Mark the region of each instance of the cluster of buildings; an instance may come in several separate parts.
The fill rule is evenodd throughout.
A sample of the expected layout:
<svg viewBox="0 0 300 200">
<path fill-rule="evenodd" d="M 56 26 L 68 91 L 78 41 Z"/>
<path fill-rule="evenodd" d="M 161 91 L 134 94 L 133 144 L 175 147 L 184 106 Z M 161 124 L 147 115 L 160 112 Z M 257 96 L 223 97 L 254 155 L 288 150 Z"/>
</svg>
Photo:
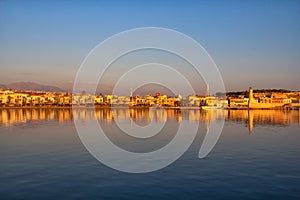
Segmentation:
<svg viewBox="0 0 300 200">
<path fill-rule="evenodd" d="M 228 108 L 235 109 L 270 109 L 291 108 L 298 108 L 299 110 L 300 104 L 300 92 L 256 92 L 254 93 L 252 88 L 250 86 L 249 91 L 247 96 L 243 95 L 240 95 L 236 97 L 227 97 L 228 101 Z"/>
<path fill-rule="evenodd" d="M 4 90 L 0 89 L 0 105 L 3 106 L 13 107 L 16 106 L 43 106 L 50 105 L 48 106 L 57 105 L 71 105 L 72 101 L 72 96 L 70 93 L 66 93 L 44 92 L 24 91 L 8 90 Z"/>
<path fill-rule="evenodd" d="M 214 96 L 209 96 L 191 95 L 187 97 L 183 97 L 180 93 L 177 97 L 171 97 L 157 93 L 154 95 L 147 95 L 143 97 L 138 95 L 134 96 L 133 97 L 132 90 L 130 90 L 130 96 L 106 95 L 76 94 L 67 93 L 47 92 L 21 91 L 0 89 L 0 106 L 5 107 L 37 106 L 91 106 L 95 105 L 102 106 L 113 106 L 136 107 L 151 107 L 155 106 L 170 107 L 200 107 L 203 109 L 215 109 L 219 108 L 238 109 L 258 109 L 263 108 L 267 109 L 287 107 L 299 107 L 300 103 L 300 92 L 291 92 L 287 93 L 277 92 L 265 93 L 267 92 L 253 93 L 252 87 L 249 90 L 248 96 L 243 95 L 235 96 L 228 96 L 223 98 Z"/>
<path fill-rule="evenodd" d="M 189 107 L 212 106 L 227 107 L 228 103 L 226 98 L 222 99 L 212 96 L 207 96 L 191 95 L 187 97 L 183 97 L 180 93 L 177 97 L 171 97 L 157 93 L 153 96 L 151 95 L 147 95 L 143 97 L 138 95 L 134 96 L 132 95 L 132 91 L 130 91 L 130 96 L 108 95 L 75 94 L 67 93 L 45 92 L 24 91 L 4 90 L 0 89 L 0 104 L 2 107 L 35 106 L 90 106 L 94 105 L 105 106 L 145 107 L 149 107 L 157 105 L 167 107 Z"/>
</svg>

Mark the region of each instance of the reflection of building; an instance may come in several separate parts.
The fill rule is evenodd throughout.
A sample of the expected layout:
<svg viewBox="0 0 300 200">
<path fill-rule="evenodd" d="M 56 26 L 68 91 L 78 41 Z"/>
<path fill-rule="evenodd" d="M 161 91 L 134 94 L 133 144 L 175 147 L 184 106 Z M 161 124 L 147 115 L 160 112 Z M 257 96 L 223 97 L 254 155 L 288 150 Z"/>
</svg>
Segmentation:
<svg viewBox="0 0 300 200">
<path fill-rule="evenodd" d="M 100 121 L 104 121 L 109 123 L 113 123 L 115 119 L 126 122 L 148 123 L 152 120 L 159 122 L 166 120 L 175 120 L 180 123 L 183 120 L 188 120 L 192 122 L 200 121 L 208 123 L 215 120 L 219 120 L 223 119 L 231 121 L 243 122 L 248 126 L 250 133 L 255 126 L 264 125 L 277 125 L 300 124 L 300 112 L 297 110 L 225 110 L 221 109 L 211 110 L 187 109 L 141 109 L 111 108 L 89 109 L 79 108 L 69 109 L 63 108 L 59 109 L 47 108 L 0 108 L 0 123 L 8 126 L 14 124 L 43 121 L 54 121 L 63 122 L 72 121 L 73 119 L 82 120 L 92 120 L 96 119 Z"/>
<path fill-rule="evenodd" d="M 251 133 L 253 130 L 253 123 L 254 113 L 249 110 L 248 111 L 248 124 L 249 132 Z"/>
<path fill-rule="evenodd" d="M 230 120 L 231 121 L 241 121 L 245 122 L 248 126 L 250 132 L 252 132 L 255 125 L 283 125 L 296 124 L 300 124 L 300 112 L 296 110 L 288 110 L 290 111 L 284 110 L 228 110 L 228 114 L 226 119 Z"/>
<path fill-rule="evenodd" d="M 12 124 L 29 123 L 37 121 L 50 121 L 56 120 L 60 122 L 70 121 L 73 119 L 72 116 L 72 110 L 70 109 L 49 109 L 51 108 L 45 109 L 41 108 L 31 109 L 24 109 L 7 108 L 3 109 L 0 109 L 0 123 L 1 123 L 8 126 Z"/>
</svg>

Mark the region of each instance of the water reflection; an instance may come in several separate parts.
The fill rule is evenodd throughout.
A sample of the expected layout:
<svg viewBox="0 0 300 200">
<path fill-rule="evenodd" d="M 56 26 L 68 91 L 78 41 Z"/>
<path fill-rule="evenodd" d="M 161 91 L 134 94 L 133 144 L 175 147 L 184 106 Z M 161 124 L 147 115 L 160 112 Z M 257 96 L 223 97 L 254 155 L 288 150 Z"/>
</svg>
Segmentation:
<svg viewBox="0 0 300 200">
<path fill-rule="evenodd" d="M 52 108 L 41 108 L 27 109 L 5 108 L 0 110 L 0 123 L 5 126 L 11 126 L 17 124 L 22 124 L 37 121 L 57 121 L 61 123 L 66 122 L 71 122 L 75 119 L 85 120 L 96 119 L 108 123 L 113 123 L 116 118 L 119 121 L 126 121 L 129 123 L 136 123 L 140 125 L 148 125 L 152 119 L 157 122 L 169 119 L 175 120 L 180 123 L 183 119 L 191 121 L 201 121 L 208 123 L 213 120 L 225 119 L 227 121 L 244 122 L 248 127 L 250 132 L 252 132 L 254 126 L 263 124 L 264 125 L 279 125 L 300 124 L 300 112 L 296 110 L 287 111 L 285 110 L 176 110 L 172 109 L 168 110 L 158 109 L 159 110 L 139 109 L 95 109 L 97 110 L 89 109 L 74 109 L 76 110 L 61 108 L 62 109 Z"/>
</svg>

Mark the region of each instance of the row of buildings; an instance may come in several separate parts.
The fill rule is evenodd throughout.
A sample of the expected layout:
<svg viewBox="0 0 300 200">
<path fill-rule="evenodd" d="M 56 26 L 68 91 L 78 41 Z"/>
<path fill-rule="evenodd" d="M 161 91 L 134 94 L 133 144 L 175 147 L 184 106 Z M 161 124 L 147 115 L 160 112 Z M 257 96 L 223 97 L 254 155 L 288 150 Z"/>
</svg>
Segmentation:
<svg viewBox="0 0 300 200">
<path fill-rule="evenodd" d="M 130 96 L 106 95 L 76 94 L 67 93 L 45 92 L 24 91 L 8 90 L 4 90 L 0 89 L 0 104 L 2 107 L 37 106 L 91 106 L 95 105 L 104 106 L 145 107 L 159 106 L 168 107 L 200 107 L 204 109 L 221 108 L 239 109 L 248 108 L 271 108 L 299 106 L 300 102 L 300 92 L 294 92 L 284 93 L 280 92 L 266 93 L 254 93 L 251 87 L 248 96 L 243 95 L 232 97 L 234 96 L 229 96 L 222 98 L 214 96 L 208 96 L 192 95 L 185 97 L 179 94 L 177 97 L 171 97 L 157 93 L 154 95 L 147 95 L 143 97 L 138 95 L 134 96 L 130 90 Z"/>
<path fill-rule="evenodd" d="M 151 95 L 147 95 L 143 97 L 138 95 L 133 96 L 131 91 L 129 96 L 107 95 L 76 94 L 72 95 L 71 93 L 41 92 L 6 90 L 0 90 L 0 105 L 5 107 L 24 106 L 89 106 L 96 105 L 105 106 L 150 107 L 156 105 L 168 107 L 191 107 L 210 106 L 214 106 L 218 105 L 223 107 L 227 106 L 228 102 L 225 98 L 221 99 L 213 96 L 207 96 L 191 95 L 187 97 L 183 97 L 180 93 L 177 97 L 171 97 L 157 93 L 153 96 Z"/>
<path fill-rule="evenodd" d="M 235 97 L 227 97 L 228 101 L 228 107 L 232 109 L 266 109 L 287 108 L 299 108 L 300 106 L 300 92 L 258 92 L 254 93 L 252 88 L 250 87 L 249 89 L 248 96 L 242 95 Z"/>
</svg>

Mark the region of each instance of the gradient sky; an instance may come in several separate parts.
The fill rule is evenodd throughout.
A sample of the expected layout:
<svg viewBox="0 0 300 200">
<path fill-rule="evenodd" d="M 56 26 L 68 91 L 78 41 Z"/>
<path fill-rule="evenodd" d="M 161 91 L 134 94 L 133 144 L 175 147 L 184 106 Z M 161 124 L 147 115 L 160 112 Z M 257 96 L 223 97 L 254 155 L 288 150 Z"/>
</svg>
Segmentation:
<svg viewBox="0 0 300 200">
<path fill-rule="evenodd" d="M 195 39 L 207 50 L 219 68 L 224 80 L 226 91 L 244 90 L 251 86 L 255 88 L 282 88 L 300 91 L 300 1 L 173 1 L 169 1 L 32 1 L 0 1 L 0 83 L 8 83 L 20 81 L 30 81 L 58 86 L 64 88 L 71 88 L 76 73 L 85 56 L 99 43 L 112 35 L 128 29 L 149 26 L 170 28 L 181 32 Z"/>
</svg>

